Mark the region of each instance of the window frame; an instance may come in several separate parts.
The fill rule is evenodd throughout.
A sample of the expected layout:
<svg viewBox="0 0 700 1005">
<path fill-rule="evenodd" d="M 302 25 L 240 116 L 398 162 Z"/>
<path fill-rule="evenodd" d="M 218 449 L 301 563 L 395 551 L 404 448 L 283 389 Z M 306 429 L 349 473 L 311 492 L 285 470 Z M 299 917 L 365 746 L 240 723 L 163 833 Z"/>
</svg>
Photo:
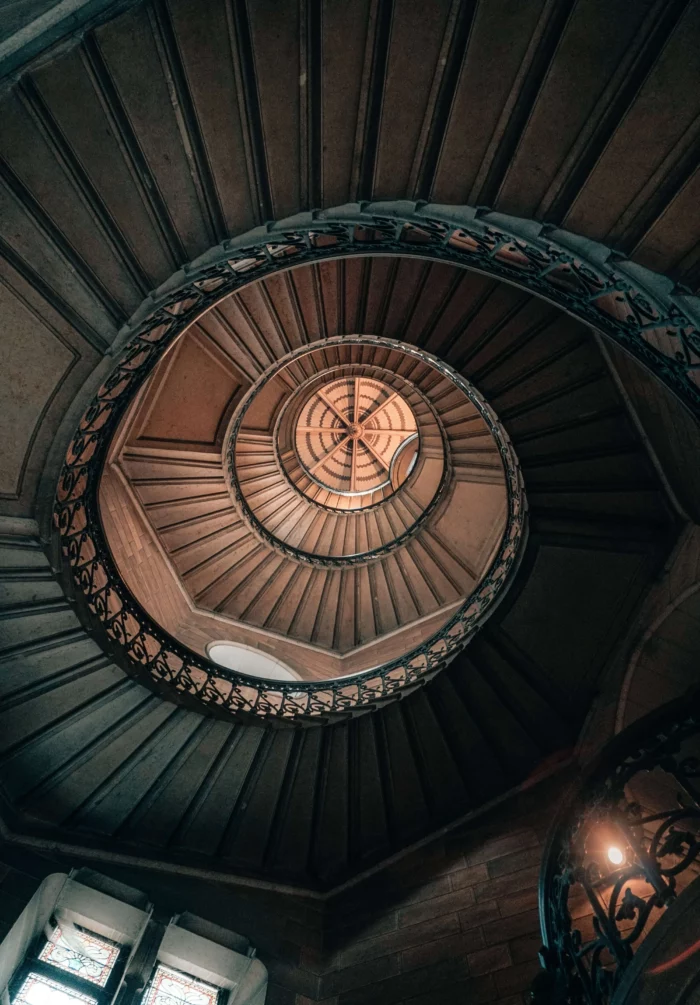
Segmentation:
<svg viewBox="0 0 700 1005">
<path fill-rule="evenodd" d="M 258 960 L 248 938 L 188 912 L 171 916 L 169 923 L 164 912 L 154 917 L 154 908 L 141 891 L 124 886 L 88 869 L 74 869 L 67 873 L 54 872 L 46 876 L 0 944 L 0 1005 L 18 1005 L 17 994 L 30 973 L 51 981 L 67 995 L 84 995 L 97 1005 L 118 1005 L 125 993 L 129 1000 L 125 1005 L 144 1005 L 143 995 L 152 985 L 159 965 L 216 990 L 216 999 L 206 1005 L 231 1005 L 235 1002 L 262 1004 L 268 984 L 267 968 Z M 118 952 L 104 987 L 55 964 L 37 957 L 53 940 L 64 909 L 75 928 L 115 946 Z M 79 1001 L 64 1005 L 88 1005 Z M 167 1005 L 187 1005 L 176 1001 Z"/>
<path fill-rule="evenodd" d="M 89 996 L 99 1005 L 108 1005 L 112 1002 L 121 983 L 129 954 L 128 947 L 107 938 L 83 925 L 76 925 L 74 927 L 101 940 L 118 946 L 119 951 L 105 984 L 100 985 L 49 962 L 39 959 L 39 955 L 47 943 L 51 941 L 43 932 L 34 939 L 20 966 L 15 972 L 8 986 L 10 1005 L 15 1005 L 16 995 L 27 977 L 31 973 L 37 973 L 63 985 L 68 989 Z M 49 922 L 55 930 L 61 925 L 52 917 Z"/>
<path fill-rule="evenodd" d="M 182 975 L 216 990 L 217 994 L 215 1005 L 225 1005 L 230 993 L 227 989 L 203 979 L 180 968 L 164 962 L 160 959 L 156 959 L 148 978 L 139 997 L 139 1005 L 145 1005 L 146 999 L 159 968 L 163 968 Z"/>
</svg>

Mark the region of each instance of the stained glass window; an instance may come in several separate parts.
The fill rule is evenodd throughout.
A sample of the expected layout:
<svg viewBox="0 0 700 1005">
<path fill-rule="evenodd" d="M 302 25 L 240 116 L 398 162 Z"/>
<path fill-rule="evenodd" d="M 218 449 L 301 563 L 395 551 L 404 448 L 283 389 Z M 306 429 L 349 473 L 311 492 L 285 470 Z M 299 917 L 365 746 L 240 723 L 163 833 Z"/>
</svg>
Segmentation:
<svg viewBox="0 0 700 1005">
<path fill-rule="evenodd" d="M 102 987 L 105 986 L 119 954 L 120 946 L 110 941 L 102 939 L 92 933 L 81 930 L 73 929 L 68 933 L 64 933 L 58 926 L 39 954 L 39 959 Z"/>
<path fill-rule="evenodd" d="M 24 1005 L 97 1005 L 97 999 L 72 989 L 68 986 L 45 976 L 34 972 L 29 972 L 25 978 L 13 999 L 13 1005 L 20 1003 Z"/>
<path fill-rule="evenodd" d="M 149 987 L 142 1001 L 142 1005 L 216 1005 L 220 989 L 197 979 L 191 976 L 161 964 L 157 966 L 156 970 Z"/>
</svg>

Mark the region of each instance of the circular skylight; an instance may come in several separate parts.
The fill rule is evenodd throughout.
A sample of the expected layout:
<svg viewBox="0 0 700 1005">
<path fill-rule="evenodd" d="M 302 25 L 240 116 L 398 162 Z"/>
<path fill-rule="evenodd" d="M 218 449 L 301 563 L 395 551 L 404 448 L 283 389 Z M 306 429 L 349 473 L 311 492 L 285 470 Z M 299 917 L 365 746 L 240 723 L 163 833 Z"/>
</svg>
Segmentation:
<svg viewBox="0 0 700 1005">
<path fill-rule="evenodd" d="M 296 426 L 296 452 L 302 466 L 314 483 L 341 497 L 351 497 L 353 502 L 341 508 L 363 507 L 363 498 L 391 485 L 395 491 L 408 476 L 409 470 L 397 469 L 392 479 L 392 461 L 408 439 L 418 445 L 417 423 L 412 410 L 401 394 L 382 381 L 364 376 L 351 376 L 333 380 L 321 387 L 316 387 L 301 409 Z"/>
<path fill-rule="evenodd" d="M 273 657 L 258 650 L 244 645 L 227 641 L 219 641 L 208 644 L 207 649 L 208 658 L 223 667 L 244 674 L 269 680 L 288 681 L 295 681 L 300 679 L 298 675 L 292 671 L 284 664 Z"/>
</svg>

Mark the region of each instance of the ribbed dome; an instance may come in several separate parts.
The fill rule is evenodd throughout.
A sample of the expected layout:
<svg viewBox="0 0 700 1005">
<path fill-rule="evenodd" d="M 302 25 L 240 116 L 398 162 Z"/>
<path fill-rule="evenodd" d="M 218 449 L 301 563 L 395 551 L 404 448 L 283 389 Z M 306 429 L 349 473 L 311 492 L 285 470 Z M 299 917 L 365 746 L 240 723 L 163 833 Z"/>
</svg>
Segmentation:
<svg viewBox="0 0 700 1005">
<path fill-rule="evenodd" d="M 504 595 L 518 566 L 525 525 L 524 490 L 506 431 L 485 404 L 482 414 L 496 442 L 508 488 L 508 527 L 486 575 L 467 553 L 470 538 L 488 554 L 488 535 L 472 535 L 468 520 L 458 520 L 445 537 L 439 524 L 440 505 L 414 536 L 418 513 L 357 548 L 337 521 L 371 517 L 375 508 L 345 511 L 313 505 L 326 516 L 311 549 L 283 537 L 299 530 L 293 518 L 280 533 L 263 525 L 277 514 L 277 486 L 245 485 L 266 508 L 263 521 L 224 473 L 221 456 L 230 413 L 260 416 L 246 434 L 254 437 L 253 454 L 269 439 L 270 454 L 256 474 L 295 490 L 276 463 L 274 444 L 275 412 L 284 397 L 315 376 L 327 383 L 329 368 L 351 364 L 385 367 L 386 360 L 329 359 L 267 398 L 261 383 L 296 353 L 313 358 L 316 343 L 391 336 L 444 379 L 446 369 L 491 385 L 489 395 L 530 452 L 539 438 L 559 434 L 558 409 L 588 410 L 599 365 L 587 376 L 578 361 L 586 340 L 577 327 L 563 326 L 560 313 L 505 283 L 469 272 L 469 263 L 522 280 L 548 256 L 552 262 L 540 281 L 548 293 L 607 327 L 630 329 L 619 317 L 626 301 L 600 293 L 594 306 L 571 293 L 572 282 L 605 292 L 607 267 L 578 261 L 551 245 L 530 248 L 525 231 L 502 242 L 489 222 L 422 224 L 422 218 L 399 225 L 375 218 L 376 228 L 346 224 L 342 211 L 338 222 L 311 219 L 308 234 L 279 229 L 280 240 L 254 233 L 238 246 L 215 249 L 146 304 L 122 342 L 121 361 L 86 413 L 67 456 L 56 516 L 66 551 L 90 608 L 124 652 L 126 667 L 153 686 L 223 714 L 262 715 L 301 723 L 375 707 L 440 671 L 466 645 Z M 234 619 L 239 629 L 233 641 L 265 648 L 307 678 L 303 685 L 264 686 L 201 659 L 213 634 L 202 616 Z M 591 484 L 587 451 L 581 452 L 581 481 L 572 482 L 566 457 L 572 442 L 564 436 L 561 472 L 552 480 L 545 464 L 535 464 L 527 494 L 552 514 L 552 526 L 580 525 L 579 512 L 607 514 L 609 499 Z M 470 493 L 494 490 L 493 463 L 480 458 L 479 432 L 450 453 L 463 461 Z M 134 549 L 135 504 L 140 505 L 152 526 Z M 96 512 L 99 471 L 103 490 L 114 466 L 111 496 Z M 124 426 L 116 437 L 117 424 L 127 413 L 135 417 L 135 440 Z M 103 530 L 120 560 L 119 571 L 110 565 Z M 459 439 L 464 415 L 442 425 Z M 679 364 L 671 379 L 693 394 Z M 603 461 L 594 469 L 602 487 L 611 465 Z M 666 344 L 647 325 L 644 344 Z M 379 507 L 393 506 L 415 475 Z M 176 566 L 182 585 L 165 571 L 169 561 Z M 590 435 L 587 422 L 577 432 L 577 444 Z M 168 406 L 168 394 L 176 387 L 178 407 Z M 366 647 L 388 642 L 371 657 Z M 635 489 L 634 506 L 647 504 Z M 425 262 L 432 255 L 455 263 Z M 235 432 L 236 451 L 246 442 Z M 157 546 L 145 541 L 156 530 Z M 227 638 L 216 624 L 215 639 Z M 148 612 L 137 598 L 148 596 Z"/>
<path fill-rule="evenodd" d="M 294 427 L 294 438 L 297 456 L 304 471 L 313 481 L 337 498 L 326 501 L 325 505 L 335 508 L 357 509 L 371 504 L 373 495 L 384 490 L 396 490 L 407 477 L 408 467 L 404 466 L 399 473 L 397 464 L 407 440 L 417 438 L 416 420 L 406 398 L 384 381 L 361 375 L 331 378 L 315 387 L 305 399 L 298 413 Z"/>
</svg>

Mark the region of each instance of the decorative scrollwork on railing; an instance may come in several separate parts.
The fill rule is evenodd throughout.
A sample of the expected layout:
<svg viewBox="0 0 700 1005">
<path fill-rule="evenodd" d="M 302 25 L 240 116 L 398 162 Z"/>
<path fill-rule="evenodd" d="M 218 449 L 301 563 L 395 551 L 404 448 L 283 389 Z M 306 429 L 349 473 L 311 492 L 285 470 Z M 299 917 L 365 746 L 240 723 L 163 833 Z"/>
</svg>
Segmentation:
<svg viewBox="0 0 700 1005">
<path fill-rule="evenodd" d="M 533 982 L 532 1001 L 538 1005 L 608 1005 L 645 934 L 659 915 L 679 894 L 679 879 L 699 861 L 700 847 L 700 690 L 635 723 L 609 744 L 576 793 L 555 820 L 544 857 L 540 888 L 540 914 L 544 944 L 541 955 L 545 971 Z M 590 931 L 584 934 L 584 918 L 590 918 Z"/>
<path fill-rule="evenodd" d="M 125 410 L 165 350 L 193 320 L 228 294 L 277 270 L 325 258 L 372 254 L 413 256 L 447 261 L 501 278 L 553 302 L 619 343 L 644 363 L 694 411 L 700 415 L 700 333 L 691 313 L 698 303 L 661 276 L 618 259 L 606 247 L 548 227 L 479 210 L 401 203 L 346 206 L 336 210 L 303 214 L 224 243 L 185 268 L 143 303 L 115 347 L 116 366 L 84 415 L 69 447 L 57 492 L 55 524 L 78 590 L 124 665 L 167 690 L 222 710 L 299 721 L 370 707 L 440 670 L 465 644 L 503 594 L 517 566 L 525 531 L 525 503 L 522 484 L 509 484 L 509 516 L 504 539 L 492 567 L 468 601 L 436 635 L 402 659 L 348 679 L 317 684 L 272 685 L 226 671 L 192 653 L 154 624 L 122 583 L 106 546 L 97 505 L 97 488 L 107 446 Z"/>
<path fill-rule="evenodd" d="M 227 432 L 227 452 L 226 473 L 230 491 L 239 512 L 250 529 L 266 544 L 295 561 L 334 568 L 359 566 L 387 556 L 402 547 L 423 528 L 436 510 L 450 483 L 449 440 L 438 413 L 428 398 L 410 381 L 401 377 L 401 384 L 421 399 L 441 437 L 443 453 L 443 468 L 440 481 L 433 496 L 410 525 L 390 541 L 363 552 L 344 555 L 310 553 L 288 544 L 267 529 L 264 523 L 257 518 L 241 486 L 236 467 L 236 446 L 248 410 L 261 390 L 287 367 L 307 355 L 319 352 L 320 342 L 302 347 L 288 354 L 270 368 L 253 384 L 237 407 Z M 394 351 L 426 364 L 442 376 L 447 377 L 472 405 L 483 420 L 497 447 L 503 464 L 508 492 L 521 483 L 517 460 L 508 436 L 493 410 L 478 391 L 459 374 L 432 354 L 411 345 L 373 335 L 351 335 L 327 338 L 322 343 L 325 351 L 339 346 L 354 345 Z M 272 438 L 277 466 L 294 490 L 298 491 L 287 475 L 277 445 L 279 418 Z M 351 365 L 330 368 L 334 374 L 355 369 Z M 343 516 L 354 515 L 352 511 L 337 511 Z M 365 367 L 382 374 L 380 367 Z M 409 481 L 405 489 L 413 487 Z M 304 496 L 305 504 L 311 502 Z"/>
</svg>

